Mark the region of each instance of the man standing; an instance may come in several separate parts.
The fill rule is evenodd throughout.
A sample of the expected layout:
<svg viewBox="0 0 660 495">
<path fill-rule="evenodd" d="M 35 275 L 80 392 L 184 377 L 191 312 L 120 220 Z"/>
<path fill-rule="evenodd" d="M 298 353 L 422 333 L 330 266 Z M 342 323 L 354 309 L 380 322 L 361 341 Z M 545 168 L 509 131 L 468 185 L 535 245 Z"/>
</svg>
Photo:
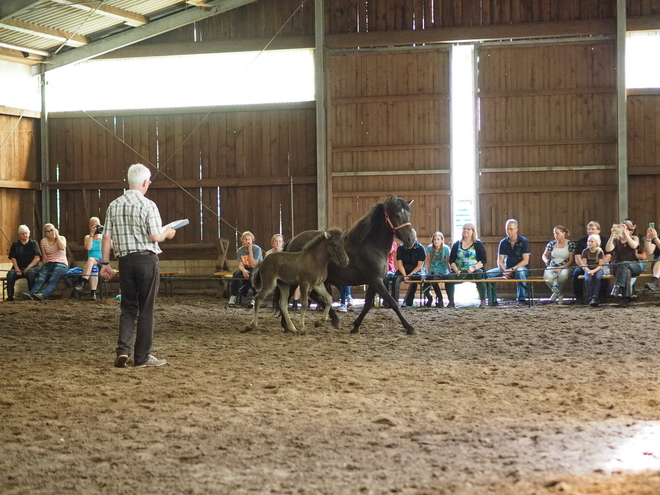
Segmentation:
<svg viewBox="0 0 660 495">
<path fill-rule="evenodd" d="M 127 177 L 129 188 L 123 195 L 110 203 L 106 213 L 105 233 L 102 243 L 102 265 L 100 275 L 109 280 L 113 274 L 109 264 L 109 258 L 111 246 L 119 262 L 119 280 L 122 297 L 118 344 L 116 351 L 115 367 L 125 367 L 131 352 L 136 316 L 137 322 L 134 351 L 134 365 L 140 367 L 166 365 L 166 360 L 157 358 L 151 354 L 154 324 L 154 308 L 159 286 L 159 260 L 158 255 L 161 251 L 158 243 L 175 236 L 176 231 L 170 227 L 163 229 L 160 213 L 155 203 L 144 196 L 150 185 L 151 171 L 141 163 L 129 166 Z"/>
<path fill-rule="evenodd" d="M 578 278 L 584 274 L 582 252 L 587 248 L 588 238 L 591 235 L 598 235 L 602 241 L 600 245 L 603 251 L 607 243 L 608 238 L 601 235 L 601 227 L 598 221 L 590 221 L 587 225 L 587 236 L 584 237 L 577 241 L 575 249 L 575 264 L 577 265 L 573 272 L 573 286 L 575 299 L 577 305 L 585 303 L 584 298 L 584 281 Z M 607 281 L 602 282 L 599 297 L 600 302 L 604 302 L 608 292 Z M 612 257 L 611 253 L 605 253 L 605 262 L 609 263 Z"/>
<path fill-rule="evenodd" d="M 29 291 L 33 287 L 39 273 L 38 264 L 42 255 L 38 242 L 35 240 L 30 239 L 30 229 L 25 225 L 20 225 L 18 229 L 19 239 L 12 244 L 9 254 L 10 261 L 12 262 L 12 267 L 7 274 L 7 301 L 14 301 L 14 289 L 16 280 L 23 277 L 27 278 Z"/>
<path fill-rule="evenodd" d="M 505 226 L 507 237 L 501 240 L 499 244 L 498 251 L 497 268 L 492 269 L 487 271 L 487 278 L 504 277 L 504 278 L 526 280 L 529 273 L 528 265 L 531 253 L 528 240 L 518 233 L 518 222 L 514 219 L 510 219 L 506 221 Z M 526 302 L 526 283 L 522 282 L 516 284 L 517 288 L 517 306 Z M 495 284 L 490 284 L 489 290 L 491 297 L 490 302 L 492 306 L 497 306 L 497 297 Z"/>
</svg>

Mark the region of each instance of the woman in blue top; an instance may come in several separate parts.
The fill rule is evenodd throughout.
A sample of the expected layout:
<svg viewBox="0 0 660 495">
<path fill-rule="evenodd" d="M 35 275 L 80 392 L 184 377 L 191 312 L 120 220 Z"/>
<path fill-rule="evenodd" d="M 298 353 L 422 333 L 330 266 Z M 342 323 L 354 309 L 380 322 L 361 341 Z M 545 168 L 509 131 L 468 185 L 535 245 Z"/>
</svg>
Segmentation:
<svg viewBox="0 0 660 495">
<path fill-rule="evenodd" d="M 103 235 L 103 228 L 98 217 L 92 217 L 89 222 L 90 234 L 84 237 L 84 245 L 88 252 L 88 258 L 83 270 L 83 274 L 81 280 L 74 288 L 77 292 L 81 292 L 85 289 L 85 284 L 89 281 L 91 293 L 91 300 L 96 300 L 96 291 L 98 284 L 98 274 L 102 257 L 101 246 Z"/>
<path fill-rule="evenodd" d="M 449 266 L 448 259 L 450 251 L 449 247 L 444 242 L 444 235 L 438 231 L 433 234 L 431 242 L 426 249 L 426 276 L 427 280 L 436 280 L 445 278 L 449 271 Z M 426 296 L 426 307 L 431 307 L 433 303 L 433 299 L 430 289 L 432 284 L 436 297 L 436 307 L 444 307 L 443 298 L 439 283 L 436 282 L 431 284 L 425 284 L 423 289 Z M 453 303 L 454 297 L 453 284 L 447 284 L 445 287 L 449 301 Z"/>
</svg>

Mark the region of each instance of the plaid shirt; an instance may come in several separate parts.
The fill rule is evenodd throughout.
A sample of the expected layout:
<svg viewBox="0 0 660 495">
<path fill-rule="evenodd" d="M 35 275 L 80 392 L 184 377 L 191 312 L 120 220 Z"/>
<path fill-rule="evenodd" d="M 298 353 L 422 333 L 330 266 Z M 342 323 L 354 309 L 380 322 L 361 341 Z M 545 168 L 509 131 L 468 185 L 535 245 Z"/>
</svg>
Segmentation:
<svg viewBox="0 0 660 495">
<path fill-rule="evenodd" d="M 129 189 L 125 191 L 124 195 L 111 202 L 107 209 L 104 235 L 112 237 L 115 256 L 120 258 L 132 253 L 143 251 L 151 251 L 158 255 L 161 251 L 157 242 L 152 241 L 149 236 L 162 232 L 162 221 L 158 208 L 154 202 L 146 198 L 138 191 Z"/>
</svg>

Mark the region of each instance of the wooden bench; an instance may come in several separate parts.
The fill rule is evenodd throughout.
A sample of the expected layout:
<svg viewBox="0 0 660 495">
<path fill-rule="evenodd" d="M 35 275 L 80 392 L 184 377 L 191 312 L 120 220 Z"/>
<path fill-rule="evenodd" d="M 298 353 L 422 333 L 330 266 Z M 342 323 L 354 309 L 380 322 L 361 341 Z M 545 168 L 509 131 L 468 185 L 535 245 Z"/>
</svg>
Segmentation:
<svg viewBox="0 0 660 495">
<path fill-rule="evenodd" d="M 631 278 L 634 279 L 638 279 L 642 278 L 644 279 L 648 278 L 652 278 L 653 274 L 649 272 L 645 272 Z M 608 275 L 604 275 L 603 274 L 602 279 L 614 279 L 616 275 L 612 275 L 610 274 Z M 584 280 L 585 276 L 584 275 L 580 275 L 579 277 L 578 275 L 578 279 L 583 280 Z"/>
<path fill-rule="evenodd" d="M 424 284 L 441 283 L 451 283 L 455 284 L 460 283 L 528 283 L 527 289 L 528 287 L 527 301 L 529 306 L 533 307 L 535 297 L 533 284 L 538 283 L 545 283 L 545 280 L 541 277 L 529 277 L 525 280 L 500 277 L 493 278 L 471 279 L 442 279 L 420 280 L 411 280 L 406 283 L 420 284 L 420 300 L 424 301 Z M 489 306 L 493 306 L 494 304 L 493 298 L 488 285 L 487 288 L 487 295 Z M 425 289 L 428 290 L 429 286 Z"/>
<path fill-rule="evenodd" d="M 177 275 L 181 272 L 177 271 L 160 271 L 160 279 L 163 283 L 165 295 L 165 297 L 173 297 L 173 292 L 172 279 L 173 275 Z"/>
</svg>

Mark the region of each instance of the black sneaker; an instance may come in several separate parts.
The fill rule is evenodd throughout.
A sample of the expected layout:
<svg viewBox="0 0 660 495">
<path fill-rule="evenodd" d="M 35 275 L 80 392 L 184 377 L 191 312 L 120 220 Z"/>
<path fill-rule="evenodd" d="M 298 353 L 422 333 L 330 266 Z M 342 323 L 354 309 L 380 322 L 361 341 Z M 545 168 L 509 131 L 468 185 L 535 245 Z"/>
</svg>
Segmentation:
<svg viewBox="0 0 660 495">
<path fill-rule="evenodd" d="M 651 280 L 651 281 L 645 284 L 644 286 L 646 290 L 650 291 L 654 291 L 657 285 L 657 280 Z"/>
<path fill-rule="evenodd" d="M 8 297 L 6 300 L 6 301 L 11 302 L 15 301 L 14 300 L 13 295 L 12 297 Z"/>
<path fill-rule="evenodd" d="M 114 367 L 121 368 L 125 368 L 128 360 L 128 355 L 123 355 L 123 354 L 117 356 L 115 361 L 114 363 Z"/>
<path fill-rule="evenodd" d="M 32 295 L 32 298 L 36 300 L 42 301 L 47 298 L 42 294 L 44 293 L 39 292 Z"/>
<path fill-rule="evenodd" d="M 162 366 L 168 363 L 165 359 L 159 359 L 154 356 L 150 354 L 151 355 L 148 355 L 147 361 L 141 364 L 137 364 L 134 366 L 139 367 L 153 367 Z"/>
<path fill-rule="evenodd" d="M 22 298 L 25 300 L 34 300 L 32 293 L 26 292 L 22 294 Z"/>
</svg>

